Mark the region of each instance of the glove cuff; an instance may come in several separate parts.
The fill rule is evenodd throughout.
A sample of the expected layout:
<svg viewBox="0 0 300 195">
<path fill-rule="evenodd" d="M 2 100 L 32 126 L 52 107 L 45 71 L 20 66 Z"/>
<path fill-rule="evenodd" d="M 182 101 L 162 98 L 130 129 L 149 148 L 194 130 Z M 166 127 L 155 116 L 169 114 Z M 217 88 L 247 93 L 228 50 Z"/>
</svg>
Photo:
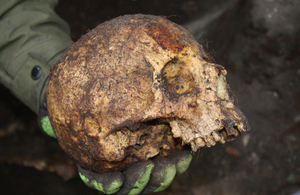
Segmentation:
<svg viewBox="0 0 300 195">
<path fill-rule="evenodd" d="M 46 109 L 41 109 L 41 110 L 38 117 L 38 123 L 41 130 L 49 136 L 54 138 L 57 139 L 57 138 L 54 132 L 49 118 L 48 113 Z"/>
</svg>

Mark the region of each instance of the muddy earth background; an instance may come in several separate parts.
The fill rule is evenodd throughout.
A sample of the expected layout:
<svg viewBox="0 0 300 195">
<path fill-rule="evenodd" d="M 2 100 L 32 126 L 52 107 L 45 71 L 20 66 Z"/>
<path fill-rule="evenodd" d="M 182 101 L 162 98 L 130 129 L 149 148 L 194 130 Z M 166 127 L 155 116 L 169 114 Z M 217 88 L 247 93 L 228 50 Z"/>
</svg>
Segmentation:
<svg viewBox="0 0 300 195">
<path fill-rule="evenodd" d="M 238 0 L 172 0 L 133 1 L 115 0 L 98 1 L 88 0 L 62 0 L 56 9 L 58 14 L 70 24 L 72 40 L 77 40 L 90 29 L 107 20 L 121 15 L 139 13 L 161 15 L 168 16 L 169 19 L 186 27 L 215 59 L 217 63 L 225 66 L 228 72 L 228 81 L 238 101 L 238 105 L 247 117 L 251 127 L 251 132 L 243 135 L 234 142 L 203 149 L 195 154 L 191 165 L 187 172 L 181 176 L 177 177 L 167 190 L 156 194 L 193 195 L 255 195 L 266 194 L 289 195 L 300 190 L 300 12 L 300 0 L 250 0 L 246 1 Z M 45 135 L 38 129 L 36 115 L 32 112 L 11 94 L 9 90 L 0 85 L 0 186 L 1 194 L 54 194 L 58 195 L 69 194 L 99 194 L 94 190 L 86 187 L 79 178 L 73 161 L 60 148 L 55 140 Z"/>
</svg>

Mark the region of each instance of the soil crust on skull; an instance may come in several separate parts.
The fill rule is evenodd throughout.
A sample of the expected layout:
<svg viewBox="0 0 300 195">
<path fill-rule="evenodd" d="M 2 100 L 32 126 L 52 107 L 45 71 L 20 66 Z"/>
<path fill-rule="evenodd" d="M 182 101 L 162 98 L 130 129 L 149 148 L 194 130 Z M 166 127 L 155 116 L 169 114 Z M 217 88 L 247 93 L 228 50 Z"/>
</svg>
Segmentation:
<svg viewBox="0 0 300 195">
<path fill-rule="evenodd" d="M 71 26 L 71 36 L 75 42 L 85 33 L 99 24 L 111 18 L 130 13 L 146 13 L 167 16 L 172 21 L 189 26 L 202 26 L 206 24 L 210 27 L 192 30 L 193 34 L 204 47 L 215 58 L 217 63 L 222 64 L 228 70 L 228 81 L 241 109 L 247 117 L 251 126 L 251 133 L 242 134 L 240 138 L 234 142 L 203 149 L 195 154 L 191 166 L 186 173 L 176 179 L 167 190 L 155 194 L 162 195 L 243 194 L 252 195 L 256 194 L 289 195 L 300 190 L 300 173 L 299 142 L 300 114 L 299 45 L 300 36 L 298 17 L 300 12 L 299 1 L 282 1 L 278 0 L 270 1 L 249 0 L 245 1 L 229 0 L 197 1 L 172 1 L 172 5 L 167 1 L 156 0 L 150 1 L 128 1 L 114 0 L 110 1 L 75 0 L 71 1 L 60 1 L 57 11 Z M 0 154 L 1 158 L 0 175 L 0 188 L 7 194 L 99 194 L 86 186 L 78 177 L 75 164 L 60 148 L 57 141 L 41 133 L 36 122 L 36 116 L 1 85 L 0 90 L 1 95 L 0 100 Z M 209 19 L 216 18 L 218 11 L 222 13 L 215 22 L 209 23 Z M 195 20 L 202 15 L 206 20 Z M 66 182 L 62 178 L 75 178 Z"/>
<path fill-rule="evenodd" d="M 227 72 L 223 66 L 208 62 L 202 58 L 208 55 L 187 30 L 163 17 L 141 14 L 121 16 L 103 23 L 90 31 L 71 46 L 62 56 L 52 69 L 47 88 L 47 107 L 53 130 L 61 147 L 83 167 L 102 173 L 109 171 L 120 171 L 138 161 L 142 161 L 158 156 L 168 156 L 168 150 L 178 149 L 173 138 L 182 139 L 182 145 L 190 145 L 193 152 L 205 146 L 210 147 L 220 141 L 225 142 L 239 136 L 241 132 L 246 132 L 250 129 L 247 119 L 237 107 L 226 79 Z M 148 120 L 165 119 L 171 125 L 166 127 L 162 124 L 146 126 Z M 127 127 L 137 125 L 137 129 L 133 131 Z M 225 129 L 227 134 L 219 133 L 220 129 Z M 141 141 L 142 135 L 146 141 Z"/>
</svg>

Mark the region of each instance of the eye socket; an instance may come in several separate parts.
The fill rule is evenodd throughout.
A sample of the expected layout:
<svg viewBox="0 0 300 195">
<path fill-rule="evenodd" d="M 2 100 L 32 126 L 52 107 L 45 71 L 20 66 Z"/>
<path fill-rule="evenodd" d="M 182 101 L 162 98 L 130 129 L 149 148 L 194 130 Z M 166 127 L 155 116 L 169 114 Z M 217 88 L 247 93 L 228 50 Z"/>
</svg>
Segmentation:
<svg viewBox="0 0 300 195">
<path fill-rule="evenodd" d="M 194 90 L 195 86 L 195 80 L 193 76 L 189 70 L 187 65 L 184 62 L 177 59 L 172 60 L 166 64 L 162 71 L 165 83 L 168 84 L 168 89 L 173 92 L 181 94 L 184 93 Z"/>
</svg>

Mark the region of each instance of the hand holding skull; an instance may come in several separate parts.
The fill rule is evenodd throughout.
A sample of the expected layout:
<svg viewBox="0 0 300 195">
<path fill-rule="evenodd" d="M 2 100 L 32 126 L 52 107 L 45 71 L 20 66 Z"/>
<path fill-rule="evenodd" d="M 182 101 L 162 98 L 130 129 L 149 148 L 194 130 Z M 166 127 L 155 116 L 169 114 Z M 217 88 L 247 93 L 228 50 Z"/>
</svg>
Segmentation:
<svg viewBox="0 0 300 195">
<path fill-rule="evenodd" d="M 81 168 L 104 174 L 111 171 L 122 171 L 134 164 L 159 159 L 168 158 L 178 151 L 183 149 L 183 145 L 189 144 L 193 152 L 204 146 L 210 147 L 219 142 L 223 143 L 236 138 L 241 132 L 249 130 L 248 122 L 242 113 L 235 105 L 229 87 L 226 82 L 226 71 L 222 66 L 212 63 L 202 48 L 185 29 L 161 17 L 140 14 L 120 17 L 104 23 L 89 32 L 74 44 L 61 58 L 52 71 L 47 90 L 47 102 L 50 119 L 53 129 L 61 147 L 80 164 Z"/>
</svg>

